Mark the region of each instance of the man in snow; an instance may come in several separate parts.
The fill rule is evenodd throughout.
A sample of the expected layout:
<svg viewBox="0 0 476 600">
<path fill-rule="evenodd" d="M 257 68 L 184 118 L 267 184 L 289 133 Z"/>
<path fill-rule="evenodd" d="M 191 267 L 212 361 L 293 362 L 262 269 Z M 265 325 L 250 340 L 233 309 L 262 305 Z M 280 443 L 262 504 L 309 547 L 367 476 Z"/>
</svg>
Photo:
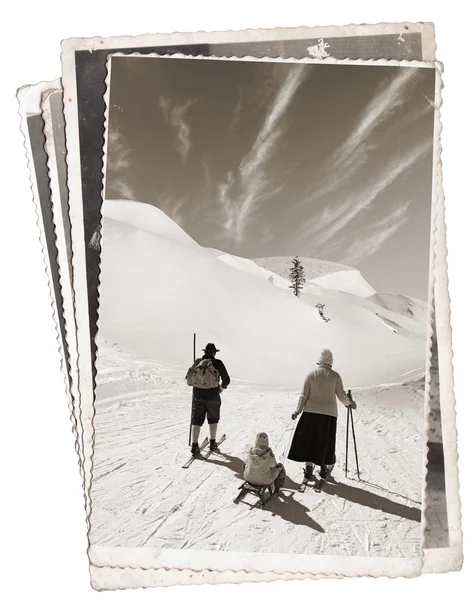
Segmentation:
<svg viewBox="0 0 476 600">
<path fill-rule="evenodd" d="M 210 449 L 213 451 L 217 449 L 216 435 L 220 416 L 221 398 L 220 393 L 230 385 L 230 378 L 223 362 L 215 357 L 219 351 L 213 343 L 207 343 L 202 358 L 197 359 L 187 373 L 187 383 L 193 386 L 192 413 L 192 444 L 191 451 L 194 456 L 200 452 L 198 441 L 201 427 L 207 417 L 210 430 Z"/>
<path fill-rule="evenodd" d="M 325 479 L 331 472 L 336 460 L 335 455 L 337 419 L 337 406 L 336 397 L 346 406 L 356 409 L 356 403 L 345 394 L 341 376 L 332 369 L 333 360 L 332 352 L 328 349 L 323 349 L 317 364 L 318 368 L 311 372 L 306 378 L 296 411 L 292 415 L 292 419 L 296 419 L 301 412 L 302 414 L 295 431 L 288 456 L 290 460 L 306 463 L 304 475 L 307 480 L 311 477 L 314 465 L 320 465 L 320 477 Z"/>
</svg>

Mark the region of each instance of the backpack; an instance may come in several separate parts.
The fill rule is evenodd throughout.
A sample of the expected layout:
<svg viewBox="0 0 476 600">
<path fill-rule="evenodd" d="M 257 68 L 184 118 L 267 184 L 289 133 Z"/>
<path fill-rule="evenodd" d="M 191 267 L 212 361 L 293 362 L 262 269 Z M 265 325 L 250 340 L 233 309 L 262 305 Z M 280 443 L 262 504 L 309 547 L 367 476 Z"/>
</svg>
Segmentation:
<svg viewBox="0 0 476 600">
<path fill-rule="evenodd" d="M 219 387 L 219 372 L 214 366 L 212 360 L 207 357 L 196 362 L 189 370 L 186 377 L 187 383 L 189 385 L 201 389 L 211 389 Z"/>
</svg>

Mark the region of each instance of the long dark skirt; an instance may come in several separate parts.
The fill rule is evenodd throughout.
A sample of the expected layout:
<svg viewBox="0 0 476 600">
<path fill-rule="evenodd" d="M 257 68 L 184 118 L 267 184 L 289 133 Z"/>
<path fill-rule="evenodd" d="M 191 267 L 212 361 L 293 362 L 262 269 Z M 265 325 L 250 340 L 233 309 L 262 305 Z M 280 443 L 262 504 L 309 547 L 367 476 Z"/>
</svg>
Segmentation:
<svg viewBox="0 0 476 600">
<path fill-rule="evenodd" d="M 304 412 L 301 416 L 295 430 L 288 456 L 289 459 L 298 462 L 311 462 L 317 465 L 333 465 L 336 461 L 335 453 L 336 439 L 337 418 L 332 416 Z"/>
</svg>

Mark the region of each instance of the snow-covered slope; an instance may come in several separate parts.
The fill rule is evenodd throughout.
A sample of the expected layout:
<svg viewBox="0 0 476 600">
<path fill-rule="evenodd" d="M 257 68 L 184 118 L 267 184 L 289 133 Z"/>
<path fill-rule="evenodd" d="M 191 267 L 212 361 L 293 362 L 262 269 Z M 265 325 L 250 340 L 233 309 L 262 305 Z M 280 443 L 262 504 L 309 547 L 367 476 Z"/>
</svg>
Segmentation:
<svg viewBox="0 0 476 600">
<path fill-rule="evenodd" d="M 306 283 L 303 288 L 300 300 L 306 304 L 315 308 L 318 302 L 322 304 L 327 302 L 325 313 L 329 318 L 334 312 L 335 307 L 349 302 L 348 293 L 354 296 L 352 302 L 365 308 L 375 314 L 385 326 L 395 333 L 426 339 L 427 321 L 427 312 L 426 303 L 415 299 L 400 295 L 382 294 L 377 294 L 356 269 L 334 263 L 330 263 L 316 259 L 305 259 L 313 274 L 317 268 L 335 271 Z M 256 277 L 270 281 L 271 275 L 273 284 L 287 291 L 291 295 L 289 278 L 285 278 L 276 273 L 256 264 L 255 259 L 247 259 L 209 248 L 212 254 L 227 264 Z M 278 257 L 274 263 L 272 259 L 257 259 L 262 262 L 269 261 L 270 265 L 276 267 L 276 271 L 286 273 L 291 264 L 292 257 Z M 376 310 L 375 304 L 381 307 L 381 310 Z"/>
<path fill-rule="evenodd" d="M 219 453 L 204 461 L 196 461 L 190 469 L 180 468 L 189 455 L 187 442 L 190 413 L 190 390 L 184 382 L 182 373 L 142 359 L 100 341 L 98 365 L 99 370 L 95 424 L 95 461 L 92 494 L 94 499 L 91 521 L 91 541 L 92 545 L 204 551 L 217 550 L 375 557 L 416 557 L 420 555 L 423 427 L 423 385 L 416 381 L 355 391 L 354 396 L 359 408 L 353 413 L 362 481 L 357 480 L 353 446 L 349 448 L 349 479 L 345 475 L 345 410 L 340 404 L 337 430 L 337 463 L 332 475 L 319 494 L 310 489 L 303 494 L 296 492 L 302 477 L 302 464 L 285 460 L 294 424 L 290 426 L 290 415 L 296 407 L 299 391 L 234 382 L 222 396 L 222 416 L 218 431 L 227 435 Z M 277 459 L 284 462 L 287 475 L 283 491 L 262 510 L 248 508 L 258 500 L 250 495 L 237 505 L 233 504 L 243 472 L 243 459 L 257 432 L 267 431 Z M 209 432 L 203 427 L 202 437 Z"/>
<path fill-rule="evenodd" d="M 106 201 L 103 206 L 104 223 L 101 277 L 99 329 L 101 336 L 145 358 L 186 369 L 192 358 L 192 334 L 197 332 L 199 348 L 211 340 L 223 349 L 221 355 L 234 379 L 241 379 L 269 385 L 299 386 L 308 370 L 313 366 L 321 348 L 330 346 L 335 356 L 335 367 L 344 374 L 346 387 L 378 384 L 424 364 L 425 346 L 420 336 L 396 335 L 353 294 L 343 294 L 329 308 L 332 312 L 331 323 L 325 323 L 319 316 L 317 309 L 263 278 L 227 263 L 199 245 L 156 207 L 127 201 Z"/>
<path fill-rule="evenodd" d="M 283 289 L 289 289 L 290 283 L 289 278 L 282 277 L 275 272 L 257 264 L 254 259 L 248 259 L 213 249 L 208 250 L 221 261 L 239 270 L 248 274 L 272 283 Z"/>
<path fill-rule="evenodd" d="M 427 304 L 423 301 L 406 296 L 397 294 L 377 293 L 367 298 L 372 302 L 386 309 L 399 314 L 413 317 L 417 319 L 426 319 L 427 311 Z"/>
<path fill-rule="evenodd" d="M 103 214 L 108 220 L 115 220 L 129 225 L 143 231 L 148 232 L 166 239 L 169 241 L 194 247 L 197 249 L 202 249 L 196 242 L 169 217 L 165 213 L 153 206 L 145 203 L 123 200 L 117 201 L 107 201 L 104 203 Z"/>
<path fill-rule="evenodd" d="M 348 292 L 358 296 L 365 297 L 376 294 L 376 290 L 364 279 L 361 273 L 357 269 L 340 264 L 319 259 L 303 257 L 299 257 L 304 269 L 306 280 L 304 291 L 310 293 L 315 293 L 315 285 L 332 290 Z M 280 276 L 284 280 L 288 281 L 289 277 L 289 270 L 291 263 L 293 257 L 288 256 L 286 257 L 278 257 L 254 258 L 253 260 L 257 265 L 266 269 Z"/>
<path fill-rule="evenodd" d="M 317 278 L 309 280 L 309 284 L 316 284 L 325 288 L 339 291 L 348 292 L 365 298 L 376 293 L 376 292 L 362 276 L 359 270 L 351 269 L 346 269 Z"/>
</svg>

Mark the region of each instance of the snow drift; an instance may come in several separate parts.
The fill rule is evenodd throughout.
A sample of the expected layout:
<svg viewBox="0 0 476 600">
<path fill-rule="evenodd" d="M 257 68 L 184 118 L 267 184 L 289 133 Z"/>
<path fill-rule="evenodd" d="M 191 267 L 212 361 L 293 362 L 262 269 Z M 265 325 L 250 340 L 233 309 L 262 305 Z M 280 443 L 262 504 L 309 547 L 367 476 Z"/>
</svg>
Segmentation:
<svg viewBox="0 0 476 600">
<path fill-rule="evenodd" d="M 351 293 L 365 298 L 376 293 L 376 292 L 362 276 L 359 270 L 352 269 L 335 272 L 309 281 L 309 283 L 319 285 L 328 289 L 332 289 L 338 291 L 342 291 Z"/>
<path fill-rule="evenodd" d="M 103 245 L 101 273 L 99 333 L 102 337 L 151 360 L 186 370 L 192 360 L 192 334 L 197 331 L 199 350 L 208 341 L 215 341 L 234 380 L 241 379 L 267 385 L 300 386 L 307 371 L 312 368 L 322 346 L 331 348 L 335 357 L 335 367 L 342 373 L 345 385 L 351 387 L 375 385 L 425 365 L 425 340 L 406 329 L 408 335 L 397 335 L 375 316 L 375 305 L 363 300 L 357 271 L 341 268 L 341 286 L 347 293 L 338 294 L 334 291 L 317 292 L 314 301 L 330 301 L 325 305 L 332 322 L 325 323 L 314 306 L 294 297 L 289 290 L 271 284 L 265 276 L 246 263 L 248 271 L 229 258 L 223 260 L 199 245 L 159 209 L 145 204 L 116 200 L 103 203 Z M 329 294 L 334 294 L 334 300 L 329 300 Z M 322 266 L 330 263 L 316 261 Z"/>
</svg>

